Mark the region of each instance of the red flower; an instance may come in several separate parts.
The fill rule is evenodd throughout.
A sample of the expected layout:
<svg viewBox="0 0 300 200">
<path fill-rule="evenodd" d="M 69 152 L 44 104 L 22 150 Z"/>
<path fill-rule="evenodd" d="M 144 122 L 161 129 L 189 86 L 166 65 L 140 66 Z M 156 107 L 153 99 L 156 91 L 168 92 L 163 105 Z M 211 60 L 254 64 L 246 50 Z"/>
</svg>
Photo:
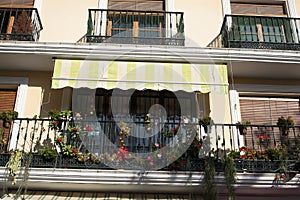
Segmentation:
<svg viewBox="0 0 300 200">
<path fill-rule="evenodd" d="M 93 131 L 93 128 L 89 126 L 86 126 L 86 130 L 89 131 Z"/>
<path fill-rule="evenodd" d="M 76 126 L 75 128 L 74 126 L 73 131 L 76 132 L 77 130 Z"/>
<path fill-rule="evenodd" d="M 77 149 L 75 148 L 73 148 L 72 151 L 73 154 L 76 154 L 77 153 Z"/>
<path fill-rule="evenodd" d="M 60 143 L 64 140 L 60 137 L 61 138 L 57 138 L 57 142 Z"/>
<path fill-rule="evenodd" d="M 283 175 L 282 173 L 280 176 L 281 179 L 284 179 L 285 177 L 284 173 Z"/>
<path fill-rule="evenodd" d="M 56 126 L 54 125 L 57 125 L 57 123 L 58 122 L 54 121 L 53 120 L 52 125 Z"/>
<path fill-rule="evenodd" d="M 197 148 L 200 149 L 201 148 L 201 144 L 197 144 Z"/>
<path fill-rule="evenodd" d="M 176 129 L 174 127 L 170 129 L 172 130 L 170 131 L 175 132 Z"/>
</svg>

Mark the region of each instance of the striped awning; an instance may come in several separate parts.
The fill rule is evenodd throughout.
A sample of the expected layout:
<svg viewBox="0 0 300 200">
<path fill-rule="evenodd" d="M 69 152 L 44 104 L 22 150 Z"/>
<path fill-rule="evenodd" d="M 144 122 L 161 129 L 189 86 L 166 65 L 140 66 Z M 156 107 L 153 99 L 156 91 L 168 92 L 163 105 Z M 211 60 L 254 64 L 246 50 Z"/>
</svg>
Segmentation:
<svg viewBox="0 0 300 200">
<path fill-rule="evenodd" d="M 157 90 L 161 90 L 165 89 L 171 91 L 176 91 L 181 90 L 189 92 L 194 91 L 198 91 L 205 93 L 212 91 L 227 93 L 228 88 L 227 65 L 207 64 L 158 63 L 146 62 L 130 62 L 108 61 L 80 60 L 66 60 L 56 59 L 55 61 L 54 72 L 52 80 L 52 88 L 57 89 L 66 87 L 79 88 L 83 88 L 84 87 L 93 89 L 98 88 L 112 89 L 117 88 L 125 90 L 130 89 L 134 89 L 141 90 L 146 89 Z"/>
</svg>

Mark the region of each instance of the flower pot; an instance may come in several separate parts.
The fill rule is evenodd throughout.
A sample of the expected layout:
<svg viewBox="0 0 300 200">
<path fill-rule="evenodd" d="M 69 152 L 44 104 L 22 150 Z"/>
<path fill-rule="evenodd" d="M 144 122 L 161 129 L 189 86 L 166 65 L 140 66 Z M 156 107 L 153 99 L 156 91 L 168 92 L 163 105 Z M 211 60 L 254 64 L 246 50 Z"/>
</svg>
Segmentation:
<svg viewBox="0 0 300 200">
<path fill-rule="evenodd" d="M 287 136 L 289 133 L 289 128 L 280 127 L 279 130 L 280 128 L 280 132 L 282 136 Z"/>
<path fill-rule="evenodd" d="M 242 125 L 240 126 L 238 126 L 240 134 L 241 135 L 246 135 L 247 133 L 247 127 Z"/>
</svg>

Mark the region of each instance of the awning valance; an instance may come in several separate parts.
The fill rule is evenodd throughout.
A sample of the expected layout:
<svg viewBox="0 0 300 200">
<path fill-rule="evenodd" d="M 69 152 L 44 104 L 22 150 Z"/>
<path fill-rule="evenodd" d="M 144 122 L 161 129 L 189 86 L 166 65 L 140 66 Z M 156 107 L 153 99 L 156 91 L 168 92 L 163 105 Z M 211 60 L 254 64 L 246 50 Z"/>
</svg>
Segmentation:
<svg viewBox="0 0 300 200">
<path fill-rule="evenodd" d="M 68 60 L 56 59 L 55 62 L 52 84 L 52 89 L 57 89 L 67 87 L 78 88 L 82 88 L 86 87 L 91 89 L 100 88 L 110 89 L 117 88 L 125 90 L 132 89 L 142 90 L 144 89 L 161 90 L 165 89 L 171 91 L 176 91 L 181 90 L 189 92 L 194 91 L 198 91 L 205 93 L 212 91 L 218 91 L 223 93 L 227 93 L 228 85 L 227 69 L 226 65 L 206 64 L 193 64 L 163 63 L 141 62 L 100 61 L 88 60 Z"/>
</svg>

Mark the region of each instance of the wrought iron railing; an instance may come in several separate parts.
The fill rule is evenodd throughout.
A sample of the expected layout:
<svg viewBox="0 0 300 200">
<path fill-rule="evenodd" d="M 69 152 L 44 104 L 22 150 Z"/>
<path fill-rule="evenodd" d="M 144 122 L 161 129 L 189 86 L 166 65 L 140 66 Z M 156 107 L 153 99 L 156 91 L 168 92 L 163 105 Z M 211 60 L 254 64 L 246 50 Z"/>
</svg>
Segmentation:
<svg viewBox="0 0 300 200">
<path fill-rule="evenodd" d="M 165 45 L 184 46 L 185 37 L 184 36 L 184 17 L 182 12 L 147 11 L 129 10 L 118 10 L 96 9 L 89 9 L 88 26 L 87 33 L 83 41 L 81 38 L 80 42 L 103 43 L 117 43 L 136 44 L 159 45 Z"/>
<path fill-rule="evenodd" d="M 31 41 L 38 41 L 41 29 L 42 30 L 43 29 L 41 21 L 38 12 L 36 8 L 0 8 L 0 40 L 8 40 Z"/>
<path fill-rule="evenodd" d="M 300 41 L 299 18 L 276 17 L 258 16 L 227 15 L 226 15 L 223 22 L 220 34 L 208 45 L 209 47 L 230 48 L 243 48 L 264 49 L 300 50 Z"/>
<path fill-rule="evenodd" d="M 215 158 L 218 165 L 217 170 L 221 171 L 223 164 L 221 160 L 227 156 L 232 156 L 236 161 L 238 170 L 259 171 L 275 171 L 285 161 L 290 166 L 299 166 L 300 144 L 300 126 L 291 126 L 284 132 L 281 127 L 273 125 L 253 125 L 223 124 L 214 124 L 205 128 L 196 121 L 176 118 L 168 119 L 163 121 L 159 118 L 151 117 L 152 119 L 123 117 L 114 120 L 102 118 L 97 121 L 79 118 L 59 119 L 16 119 L 9 124 L 1 124 L 0 159 L 0 165 L 4 166 L 9 158 L 9 151 L 18 150 L 34 156 L 31 167 L 94 168 L 122 168 L 129 169 L 140 164 L 142 158 L 147 162 L 158 162 L 157 159 L 173 159 L 171 163 L 167 161 L 162 169 L 169 170 L 204 170 L 204 157 L 211 156 Z M 149 156 L 159 156 L 154 160 L 149 161 Z M 133 157 L 137 154 L 142 156 L 140 160 Z M 174 159 L 169 156 L 177 154 L 178 159 Z M 124 165 L 120 162 L 129 159 Z"/>
</svg>

